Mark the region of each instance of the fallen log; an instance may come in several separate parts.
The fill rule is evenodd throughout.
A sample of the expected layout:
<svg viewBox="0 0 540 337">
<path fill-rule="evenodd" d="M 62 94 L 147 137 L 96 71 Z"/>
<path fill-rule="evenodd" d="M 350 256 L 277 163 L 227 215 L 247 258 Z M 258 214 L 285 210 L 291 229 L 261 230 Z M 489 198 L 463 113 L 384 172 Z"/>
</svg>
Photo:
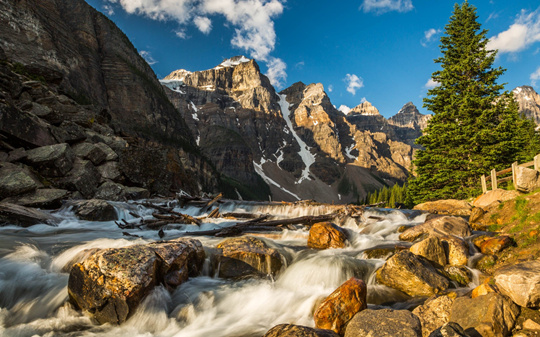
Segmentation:
<svg viewBox="0 0 540 337">
<path fill-rule="evenodd" d="M 220 217 L 219 208 L 219 207 L 215 209 L 208 215 L 208 218 L 215 218 Z"/>
<path fill-rule="evenodd" d="M 202 212 L 207 212 L 213 204 L 219 201 L 223 196 L 222 192 L 215 197 L 209 201 L 208 200 L 207 204 L 202 207 Z"/>
</svg>

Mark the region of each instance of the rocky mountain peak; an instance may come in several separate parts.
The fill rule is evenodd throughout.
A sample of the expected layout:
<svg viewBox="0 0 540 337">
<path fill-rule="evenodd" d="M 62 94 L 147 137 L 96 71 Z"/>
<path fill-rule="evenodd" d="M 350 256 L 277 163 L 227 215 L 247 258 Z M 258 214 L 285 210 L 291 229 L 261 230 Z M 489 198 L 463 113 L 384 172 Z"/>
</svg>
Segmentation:
<svg viewBox="0 0 540 337">
<path fill-rule="evenodd" d="M 424 115 L 419 112 L 417 108 L 412 102 L 408 102 L 400 109 L 398 113 L 389 119 L 389 123 L 393 125 L 404 127 L 415 128 L 413 129 L 423 130 L 427 125 L 428 120 L 430 119 L 431 115 Z"/>
<path fill-rule="evenodd" d="M 532 118 L 538 125 L 540 122 L 540 95 L 530 86 L 521 86 L 516 88 L 512 91 L 516 100 L 519 105 L 519 111 L 528 118 Z"/>
<path fill-rule="evenodd" d="M 398 114 L 415 115 L 419 115 L 420 113 L 417 108 L 412 102 L 408 102 L 399 110 Z"/>
<path fill-rule="evenodd" d="M 350 114 L 356 114 L 369 116 L 373 116 L 380 115 L 379 110 L 375 107 L 374 107 L 370 102 L 366 101 L 351 109 Z"/>
<path fill-rule="evenodd" d="M 243 63 L 247 63 L 253 61 L 254 63 L 254 60 L 248 58 L 242 55 L 238 56 L 235 56 L 231 58 L 223 60 L 224 61 L 214 68 L 218 70 L 224 68 L 234 67 L 239 65 Z"/>
<path fill-rule="evenodd" d="M 175 80 L 183 82 L 185 79 L 185 77 L 193 73 L 189 71 L 184 69 L 179 69 L 172 72 L 167 76 L 163 79 L 166 80 Z"/>
</svg>

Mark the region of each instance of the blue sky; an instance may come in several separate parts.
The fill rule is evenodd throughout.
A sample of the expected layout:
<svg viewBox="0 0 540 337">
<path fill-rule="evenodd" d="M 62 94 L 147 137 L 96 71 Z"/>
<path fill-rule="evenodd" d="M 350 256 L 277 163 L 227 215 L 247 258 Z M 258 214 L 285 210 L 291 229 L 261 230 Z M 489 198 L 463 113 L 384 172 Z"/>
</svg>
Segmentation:
<svg viewBox="0 0 540 337">
<path fill-rule="evenodd" d="M 150 62 L 159 79 L 180 68 L 194 71 L 212 68 L 228 57 L 243 55 L 257 60 L 263 72 L 268 74 L 279 91 L 298 81 L 323 84 L 334 105 L 353 107 L 365 100 L 370 101 L 386 118 L 394 115 L 405 103 L 412 101 L 424 114 L 429 112 L 421 108 L 432 73 L 439 68 L 432 60 L 439 56 L 439 39 L 451 15 L 455 1 L 439 0 L 311 0 L 85 0 L 92 6 L 105 14 L 125 32 L 139 51 Z M 540 92 L 540 0 L 469 0 L 478 10 L 479 20 L 491 40 L 491 46 L 500 50 L 495 66 L 502 66 L 508 70 L 500 79 L 510 90 L 521 85 L 531 85 Z"/>
</svg>

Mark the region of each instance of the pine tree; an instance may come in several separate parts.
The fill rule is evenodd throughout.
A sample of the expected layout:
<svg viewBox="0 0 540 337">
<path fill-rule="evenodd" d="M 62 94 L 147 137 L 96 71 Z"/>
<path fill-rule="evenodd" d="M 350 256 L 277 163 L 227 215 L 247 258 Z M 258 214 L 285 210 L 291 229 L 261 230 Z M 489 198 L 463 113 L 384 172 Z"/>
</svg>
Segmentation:
<svg viewBox="0 0 540 337">
<path fill-rule="evenodd" d="M 414 204 L 431 200 L 452 198 L 463 199 L 479 193 L 480 187 L 479 177 L 493 169 L 499 170 L 508 167 L 523 154 L 526 138 L 530 137 L 519 131 L 528 124 L 518 115 L 518 108 L 511 93 L 500 93 L 505 87 L 496 82 L 506 69 L 493 67 L 496 51 L 487 50 L 487 30 L 483 30 L 477 21 L 476 8 L 465 1 L 462 5 L 456 4 L 453 13 L 442 37 L 440 47 L 442 56 L 434 60 L 443 68 L 433 73 L 432 77 L 439 85 L 428 91 L 428 97 L 424 99 L 424 107 L 433 112 L 433 116 L 421 137 L 416 142 L 425 149 L 418 152 L 414 162 L 416 178 L 409 181 L 409 193 Z"/>
</svg>

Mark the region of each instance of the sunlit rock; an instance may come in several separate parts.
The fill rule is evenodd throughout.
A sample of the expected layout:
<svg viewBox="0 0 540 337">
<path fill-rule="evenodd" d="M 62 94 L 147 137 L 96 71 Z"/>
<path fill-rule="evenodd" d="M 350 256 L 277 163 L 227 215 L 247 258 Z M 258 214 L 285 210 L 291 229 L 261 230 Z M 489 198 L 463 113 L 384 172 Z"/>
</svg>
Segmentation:
<svg viewBox="0 0 540 337">
<path fill-rule="evenodd" d="M 424 304 L 417 307 L 412 311 L 420 320 L 422 327 L 422 336 L 425 337 L 430 336 L 431 333 L 449 321 L 450 314 L 450 310 L 455 298 L 448 296 L 439 296 L 437 297 L 433 297 L 427 300 Z"/>
<path fill-rule="evenodd" d="M 536 307 L 540 306 L 540 261 L 536 260 L 508 266 L 498 269 L 494 274 L 495 283 L 501 292 L 502 293 L 510 297 L 514 302 L 523 307 Z"/>
<path fill-rule="evenodd" d="M 466 237 L 471 235 L 471 230 L 467 221 L 461 217 L 449 216 L 443 216 L 431 219 L 422 224 L 413 227 L 406 230 L 399 236 L 400 240 L 409 241 L 413 241 L 425 234 L 435 235 L 439 236 L 450 235 L 461 237 Z"/>
<path fill-rule="evenodd" d="M 345 231 L 340 227 L 332 223 L 328 222 L 323 222 L 321 223 L 317 223 L 312 226 L 309 232 L 307 247 L 318 249 L 337 248 L 342 248 L 346 247 L 347 243 L 347 235 Z"/>
<path fill-rule="evenodd" d="M 334 332 L 330 330 L 316 329 L 304 326 L 295 325 L 291 324 L 281 324 L 274 327 L 267 332 L 263 337 L 339 337 L 339 335 Z"/>
<path fill-rule="evenodd" d="M 408 310 L 396 310 L 386 309 L 374 310 L 368 309 L 362 311 L 355 315 L 346 327 L 345 337 L 362 337 L 366 336 L 389 337 L 401 336 L 406 337 L 418 337 L 422 336 L 422 329 L 421 324 L 418 318 Z"/>
<path fill-rule="evenodd" d="M 447 199 L 449 200 L 442 200 L 427 202 L 414 206 L 414 210 L 420 210 L 435 214 L 447 215 L 460 216 L 468 216 L 471 214 L 472 206 L 467 202 L 463 200 Z"/>
<path fill-rule="evenodd" d="M 422 256 L 440 266 L 443 266 L 447 264 L 447 259 L 442 241 L 438 237 L 431 236 L 426 239 L 419 242 L 410 247 L 410 252 L 411 252 L 417 255 Z"/>
</svg>

